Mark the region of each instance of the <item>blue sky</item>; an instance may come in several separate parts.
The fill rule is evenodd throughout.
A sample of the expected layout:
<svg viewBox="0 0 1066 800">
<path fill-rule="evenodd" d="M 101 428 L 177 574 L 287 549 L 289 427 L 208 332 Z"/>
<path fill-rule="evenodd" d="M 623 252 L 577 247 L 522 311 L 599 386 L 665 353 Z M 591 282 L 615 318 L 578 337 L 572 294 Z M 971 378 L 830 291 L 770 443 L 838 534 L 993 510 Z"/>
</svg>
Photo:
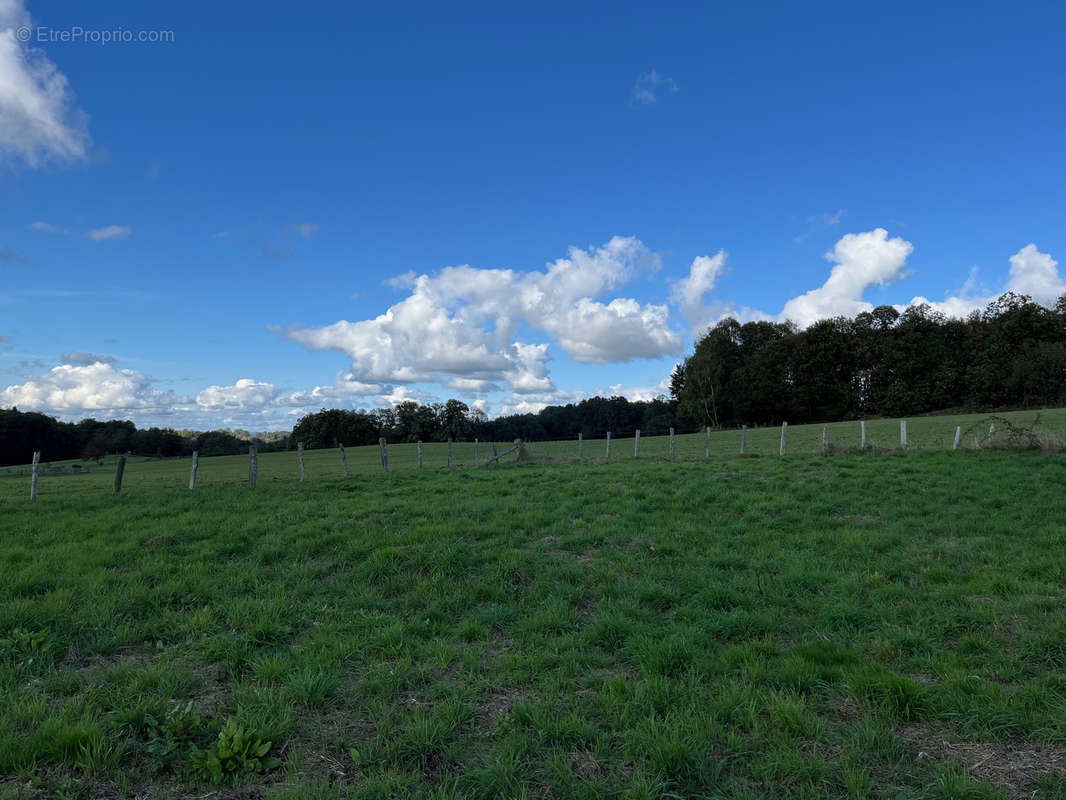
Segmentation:
<svg viewBox="0 0 1066 800">
<path fill-rule="evenodd" d="M 703 327 L 726 314 L 809 323 L 818 317 L 926 298 L 945 313 L 963 314 L 1008 287 L 1051 303 L 1065 288 L 1056 262 L 1066 250 L 1065 11 L 1052 2 L 1002 5 L 858 4 L 575 4 L 485 5 L 233 4 L 0 0 L 0 405 L 39 409 L 66 418 L 113 416 L 178 427 L 288 428 L 300 414 L 323 407 L 372 407 L 395 400 L 458 397 L 493 414 L 604 393 L 652 397 Z M 171 41 L 84 41 L 118 31 Z"/>
</svg>

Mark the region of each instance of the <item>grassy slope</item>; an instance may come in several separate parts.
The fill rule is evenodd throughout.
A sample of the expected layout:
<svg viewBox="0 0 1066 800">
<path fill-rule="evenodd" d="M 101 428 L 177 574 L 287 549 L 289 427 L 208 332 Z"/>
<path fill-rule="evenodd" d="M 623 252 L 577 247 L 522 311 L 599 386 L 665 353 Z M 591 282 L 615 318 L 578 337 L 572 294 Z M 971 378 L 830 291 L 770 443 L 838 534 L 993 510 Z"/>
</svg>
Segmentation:
<svg viewBox="0 0 1066 800">
<path fill-rule="evenodd" d="M 118 497 L 99 491 L 0 501 L 0 777 L 1 795 L 200 797 L 212 790 L 187 773 L 189 748 L 206 745 L 230 717 L 272 741 L 283 766 L 239 781 L 272 797 L 699 797 L 1029 797 L 1066 797 L 1066 781 L 1047 775 L 1066 740 L 1065 457 L 1035 453 L 982 452 L 641 462 L 375 474 L 304 483 L 265 481 L 256 493 L 222 485 L 191 493 L 143 485 Z M 169 740 L 154 721 L 191 699 L 201 720 Z"/>
<path fill-rule="evenodd" d="M 1011 425 L 1033 427 L 1034 420 L 1061 440 L 1066 440 L 1066 409 L 991 414 L 939 415 L 908 419 L 908 448 L 920 450 L 950 450 L 957 425 L 964 430 L 963 448 L 973 449 L 986 443 L 990 422 L 995 421 L 1001 433 Z M 88 470 L 88 474 L 41 475 L 39 489 L 41 500 L 112 491 L 116 457 L 108 457 L 103 465 L 78 461 L 60 462 Z M 124 491 L 187 487 L 191 462 L 188 458 L 156 461 L 137 456 L 129 458 L 124 477 Z M 197 482 L 200 487 L 234 486 L 248 481 L 248 456 L 244 455 L 200 459 Z M 258 455 L 260 485 L 295 482 L 299 476 L 296 452 L 277 452 Z M 307 450 L 304 464 L 308 481 L 344 476 L 339 449 Z M 788 428 L 787 454 L 809 456 L 822 451 L 822 425 L 799 425 Z M 868 446 L 882 448 L 898 448 L 900 440 L 899 420 L 872 420 L 867 423 Z M 746 454 L 778 455 L 781 428 L 759 428 L 746 432 Z M 354 474 L 373 474 L 382 471 L 378 446 L 346 448 L 349 470 Z M 0 468 L 0 499 L 29 496 L 28 467 Z M 389 444 L 390 471 L 403 472 L 418 469 L 416 444 Z M 711 458 L 727 458 L 739 453 L 740 430 L 715 431 L 711 437 Z M 532 443 L 531 450 L 535 456 L 569 460 L 577 458 L 579 444 L 575 441 Z M 858 449 L 860 442 L 859 422 L 829 423 L 829 437 L 834 446 Z M 676 437 L 677 459 L 704 459 L 707 445 L 704 433 Z M 447 443 L 425 443 L 423 449 L 425 470 L 447 467 Z M 641 438 L 640 455 L 645 458 L 665 457 L 668 453 L 668 436 Z M 456 442 L 453 447 L 454 466 L 474 466 L 476 446 L 471 442 Z M 625 460 L 634 457 L 633 438 L 615 438 L 612 443 L 611 459 Z M 591 461 L 605 457 L 605 439 L 591 439 L 584 442 L 583 456 Z M 480 443 L 477 455 L 482 463 L 492 456 L 492 443 Z M 501 453 L 513 446 L 510 442 L 496 444 Z"/>
</svg>

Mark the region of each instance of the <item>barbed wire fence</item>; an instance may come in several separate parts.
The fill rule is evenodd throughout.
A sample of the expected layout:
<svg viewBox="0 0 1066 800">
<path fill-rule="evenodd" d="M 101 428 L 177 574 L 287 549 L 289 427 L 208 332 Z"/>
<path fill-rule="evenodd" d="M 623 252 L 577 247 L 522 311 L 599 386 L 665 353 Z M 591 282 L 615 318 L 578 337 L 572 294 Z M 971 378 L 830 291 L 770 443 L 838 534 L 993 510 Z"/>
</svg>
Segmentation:
<svg viewBox="0 0 1066 800">
<path fill-rule="evenodd" d="M 498 467 L 506 463 L 601 463 L 624 459 L 691 460 L 724 457 L 784 456 L 791 452 L 814 455 L 834 456 L 852 452 L 869 453 L 931 449 L 1018 449 L 1063 450 L 1063 438 L 1040 424 L 1039 414 L 1030 427 L 998 415 L 940 433 L 918 445 L 909 436 L 907 419 L 898 420 L 898 441 L 885 441 L 884 433 L 891 420 L 877 420 L 883 438 L 870 437 L 866 421 L 801 426 L 799 447 L 789 440 L 796 434 L 785 421 L 777 428 L 704 429 L 698 433 L 678 434 L 673 427 L 664 434 L 643 437 L 640 428 L 606 431 L 567 437 L 532 437 L 505 442 L 473 440 L 465 441 L 389 443 L 384 437 L 376 445 L 308 450 L 299 441 L 288 478 L 278 466 L 292 451 L 268 453 L 269 479 L 302 482 L 311 479 L 305 456 L 310 456 L 319 475 L 332 478 L 341 470 L 345 478 L 351 477 L 348 453 L 356 455 L 358 474 L 373 472 L 373 463 L 380 460 L 380 471 Z M 42 463 L 42 452 L 34 452 L 31 465 L 0 469 L 0 477 L 19 478 L 30 477 L 30 501 L 38 499 L 41 478 L 112 473 L 108 466 Z M 253 489 L 259 484 L 261 457 L 255 445 L 249 445 L 247 481 L 232 478 L 236 471 L 230 464 L 225 485 L 242 484 Z M 193 451 L 187 476 L 188 490 L 197 489 L 200 470 L 214 461 Z M 114 465 L 113 493 L 120 494 L 132 454 L 119 454 Z M 759 452 L 751 452 L 750 433 L 759 434 Z M 336 452 L 336 463 L 324 468 L 326 454 Z M 367 457 L 376 449 L 380 457 Z M 776 447 L 770 450 L 771 433 Z M 186 462 L 184 458 L 164 460 Z M 145 462 L 159 460 L 146 457 Z"/>
</svg>

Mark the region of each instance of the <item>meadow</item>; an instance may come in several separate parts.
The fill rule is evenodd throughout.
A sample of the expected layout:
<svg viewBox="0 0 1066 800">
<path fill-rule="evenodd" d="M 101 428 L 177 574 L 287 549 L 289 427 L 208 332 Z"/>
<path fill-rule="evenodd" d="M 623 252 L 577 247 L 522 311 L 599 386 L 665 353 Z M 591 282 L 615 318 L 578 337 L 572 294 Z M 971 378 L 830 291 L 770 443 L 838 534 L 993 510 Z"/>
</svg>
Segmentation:
<svg viewBox="0 0 1066 800">
<path fill-rule="evenodd" d="M 1066 409 L 958 415 L 931 415 L 908 419 L 908 451 L 944 451 L 952 448 L 956 426 L 964 431 L 960 449 L 987 449 L 989 426 L 994 423 L 998 431 L 995 441 L 1006 444 L 1012 427 L 1043 432 L 1059 445 L 1066 440 Z M 99 466 L 93 461 L 50 461 L 46 452 L 41 461 L 49 467 L 75 466 L 79 474 L 40 474 L 39 495 L 40 499 L 113 491 L 116 456 L 107 456 Z M 188 487 L 190 458 L 157 459 L 131 455 L 124 470 L 123 491 Z M 833 451 L 860 449 L 860 427 L 857 420 L 819 425 L 789 425 L 787 436 L 787 456 L 822 455 L 822 428 L 826 428 Z M 248 484 L 248 455 L 201 458 L 197 475 L 197 487 L 220 487 Z M 259 485 L 289 483 L 299 479 L 296 451 L 258 453 Z M 307 481 L 344 477 L 341 455 L 338 448 L 305 450 L 305 473 Z M 900 420 L 878 419 L 867 421 L 867 448 L 881 452 L 900 448 Z M 578 461 L 579 445 L 576 438 L 566 441 L 526 442 L 526 452 L 530 457 L 558 461 Z M 780 427 L 751 428 L 743 435 L 746 455 L 779 456 Z M 0 498 L 29 497 L 29 463 L 12 467 L 0 467 Z M 461 469 L 484 463 L 493 457 L 492 443 L 454 442 L 452 452 L 453 466 Z M 376 446 L 346 447 L 350 475 L 381 473 L 380 449 Z M 742 432 L 738 429 L 713 431 L 710 437 L 710 459 L 726 459 L 739 455 Z M 703 432 L 675 436 L 675 457 L 681 461 L 707 458 L 707 438 Z M 416 443 L 389 443 L 388 452 L 390 472 L 405 472 L 419 468 Z M 448 464 L 448 444 L 440 442 L 423 443 L 423 470 L 445 469 Z M 669 436 L 643 436 L 640 441 L 639 457 L 652 460 L 669 456 Z M 594 462 L 607 457 L 604 434 L 585 439 L 579 450 L 583 460 Z M 611 438 L 611 459 L 622 461 L 634 458 L 634 439 L 631 433 Z M 505 453 L 514 442 L 496 442 L 496 452 Z"/>
<path fill-rule="evenodd" d="M 42 478 L 42 498 L 30 505 L 23 475 L 0 480 L 0 797 L 9 798 L 628 798 L 1066 798 L 1066 454 L 987 449 L 948 451 L 956 422 L 944 416 L 909 425 L 915 451 L 821 454 L 821 426 L 790 430 L 790 456 L 776 456 L 779 430 L 748 431 L 748 457 L 737 456 L 731 432 L 714 433 L 712 459 L 703 458 L 704 436 L 678 437 L 678 460 L 663 460 L 664 439 L 642 441 L 641 457 L 602 458 L 586 441 L 586 461 L 507 463 L 482 469 L 442 469 L 446 445 L 426 447 L 427 469 L 397 468 L 402 446 L 390 447 L 391 473 L 382 475 L 375 448 L 348 449 L 352 477 L 344 479 L 336 450 L 307 453 L 308 482 L 297 483 L 294 453 L 260 455 L 260 487 L 246 489 L 247 457 L 203 459 L 198 490 L 187 491 L 188 461 L 130 462 L 124 492 L 113 495 L 108 471 Z M 888 420 L 870 436 L 888 445 L 899 424 Z M 833 442 L 846 442 L 849 425 L 831 429 Z M 1049 411 L 1044 418 L 1053 430 L 1063 416 Z M 537 457 L 558 444 L 532 446 Z"/>
</svg>

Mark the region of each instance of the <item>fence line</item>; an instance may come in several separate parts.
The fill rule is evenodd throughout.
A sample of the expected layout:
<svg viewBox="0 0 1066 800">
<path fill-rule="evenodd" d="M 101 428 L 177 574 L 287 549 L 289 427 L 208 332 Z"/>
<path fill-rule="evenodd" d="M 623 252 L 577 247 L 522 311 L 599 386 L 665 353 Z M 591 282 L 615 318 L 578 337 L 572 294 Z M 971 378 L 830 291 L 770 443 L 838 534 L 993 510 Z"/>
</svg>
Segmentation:
<svg viewBox="0 0 1066 800">
<path fill-rule="evenodd" d="M 449 441 L 431 444 L 428 452 L 422 442 L 396 445 L 397 469 L 499 465 L 503 459 L 517 453 L 535 460 L 616 459 L 617 431 L 605 431 L 602 438 L 588 438 L 582 430 L 575 439 L 522 442 L 518 440 L 502 454 L 496 442 L 489 442 L 494 456 L 482 459 L 480 437 L 469 442 Z M 749 454 L 749 427 L 716 432 L 706 425 L 701 433 L 680 435 L 672 427 L 665 435 L 646 437 L 638 428 L 633 431 L 633 458 L 684 460 L 729 456 L 730 444 L 739 433 L 739 455 Z M 872 446 L 879 452 L 890 448 L 871 440 L 871 427 L 865 419 L 849 423 L 822 424 L 819 438 L 816 425 L 799 425 L 791 438 L 788 422 L 781 423 L 777 455 L 795 452 L 830 455 L 847 452 L 849 446 L 865 453 Z M 298 479 L 303 482 L 320 475 L 349 477 L 353 474 L 345 446 L 339 443 L 340 461 L 324 457 L 326 450 L 309 451 L 298 441 L 295 453 L 295 465 L 284 452 L 270 453 L 268 460 L 269 481 Z M 137 470 L 129 453 L 117 457 L 113 472 L 115 493 L 147 485 L 163 485 L 164 475 L 171 487 L 181 481 L 180 472 L 164 465 L 178 459 L 160 462 L 159 469 Z M 918 428 L 918 440 L 912 438 L 908 419 L 895 420 L 899 427 L 899 450 L 932 449 L 957 451 L 963 446 L 963 424 L 938 437 L 934 428 L 936 418 L 923 418 L 924 427 Z M 989 424 L 986 431 L 976 422 L 967 429 L 973 434 L 971 448 L 1007 447 L 1021 443 L 1034 448 L 1040 429 L 1023 428 L 1020 433 L 1011 423 L 998 417 Z M 0 475 L 30 475 L 30 502 L 38 501 L 43 477 L 46 494 L 56 485 L 47 476 L 86 474 L 72 466 L 41 463 L 42 451 L 34 451 L 31 469 L 0 471 Z M 248 487 L 257 487 L 260 467 L 256 445 L 248 446 Z M 187 476 L 190 491 L 200 486 L 200 451 L 194 451 Z M 394 459 L 387 439 L 379 438 L 380 471 L 389 473 Z M 767 435 L 772 429 L 757 429 L 755 455 L 768 455 Z M 234 483 L 232 476 L 218 479 L 215 459 L 209 459 L 209 484 Z M 357 448 L 357 473 L 366 473 L 368 448 Z M 891 430 L 892 420 L 873 421 L 875 435 Z M 1047 434 L 1049 443 L 1038 445 L 1047 449 L 1062 446 L 1056 434 Z M 596 441 L 604 442 L 597 454 Z M 98 478 L 91 486 L 100 486 Z"/>
</svg>

